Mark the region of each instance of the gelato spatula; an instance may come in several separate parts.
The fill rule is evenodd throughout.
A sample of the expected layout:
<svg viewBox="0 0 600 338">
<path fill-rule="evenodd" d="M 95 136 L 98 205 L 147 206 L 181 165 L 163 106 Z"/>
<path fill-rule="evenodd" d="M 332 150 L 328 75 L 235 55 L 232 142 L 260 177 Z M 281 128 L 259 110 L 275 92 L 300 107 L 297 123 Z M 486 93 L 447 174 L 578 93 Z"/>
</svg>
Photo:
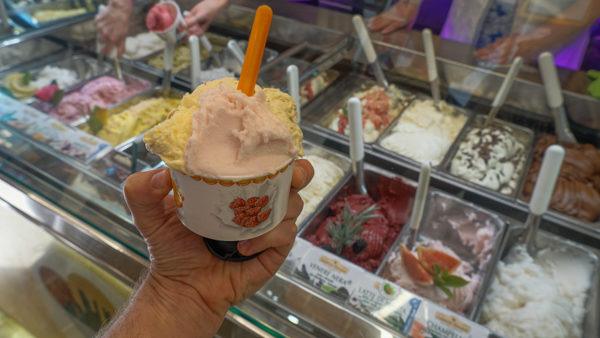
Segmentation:
<svg viewBox="0 0 600 338">
<path fill-rule="evenodd" d="M 564 143 L 578 143 L 570 129 L 567 119 L 566 112 L 564 108 L 564 101 L 557 72 L 552 54 L 548 52 L 544 52 L 538 57 L 538 62 L 545 89 L 547 102 L 550 108 L 554 122 L 555 130 L 559 142 Z"/>
<path fill-rule="evenodd" d="M 177 28 L 184 21 L 179 6 L 174 1 L 166 0 L 158 3 L 151 8 L 146 18 L 146 25 L 149 30 L 155 33 L 167 43 L 163 53 L 163 79 L 162 88 L 163 92 L 169 92 L 171 88 L 173 61 L 175 47 L 177 39 Z"/>
<path fill-rule="evenodd" d="M 114 60 L 115 67 L 117 75 L 117 77 L 119 80 L 124 81 L 123 73 L 121 67 L 118 55 L 115 55 Z"/>
<path fill-rule="evenodd" d="M 360 99 L 353 97 L 347 101 L 347 108 L 349 117 L 350 137 L 350 155 L 352 162 L 352 168 L 355 181 L 356 189 L 359 194 L 367 195 L 368 193 L 365 182 L 364 167 L 364 144 L 363 135 L 362 112 L 362 105 Z"/>
<path fill-rule="evenodd" d="M 389 85 L 387 80 L 382 70 L 381 66 L 377 60 L 377 56 L 374 48 L 363 19 L 361 15 L 355 15 L 352 20 L 360 42 L 363 50 L 366 56 L 368 62 L 375 76 L 378 83 L 387 89 Z"/>
<path fill-rule="evenodd" d="M 163 53 L 163 66 L 164 64 L 163 72 L 163 76 L 162 89 L 164 93 L 168 93 L 171 89 L 172 73 L 174 54 L 175 47 L 175 43 L 170 43 L 172 42 L 167 41 L 166 46 Z"/>
<path fill-rule="evenodd" d="M 296 122 L 299 124 L 301 121 L 301 102 L 299 88 L 299 71 L 297 65 L 289 65 L 287 68 L 287 81 L 288 91 L 290 95 L 293 99 L 296 107 Z"/>
<path fill-rule="evenodd" d="M 199 40 L 197 36 L 190 36 L 189 39 L 191 58 L 192 63 L 191 66 L 191 82 L 193 89 L 200 85 L 202 81 L 201 78 L 201 58 Z"/>
<path fill-rule="evenodd" d="M 239 63 L 241 65 L 243 64 L 244 60 L 244 52 L 236 41 L 232 39 L 228 41 L 227 46 L 228 49 Z"/>
<path fill-rule="evenodd" d="M 116 73 L 118 80 L 124 81 L 123 75 L 119 59 L 117 50 L 113 47 L 112 49 L 108 50 L 108 57 L 113 59 Z M 98 69 L 100 69 L 100 65 L 103 59 L 103 53 L 106 46 L 100 39 L 97 35 L 96 42 L 97 61 Z M 98 8 L 98 15 L 108 10 L 106 6 L 100 5 Z"/>
<path fill-rule="evenodd" d="M 521 57 L 516 57 L 513 61 L 509 70 L 502 83 L 500 88 L 495 97 L 490 111 L 487 117 L 485 122 L 485 126 L 489 126 L 489 125 L 495 118 L 497 114 L 505 102 L 509 92 L 516 77 L 522 65 L 523 61 Z"/>
<path fill-rule="evenodd" d="M 207 51 L 210 59 L 213 62 L 215 67 L 221 67 L 222 65 L 220 58 L 214 53 L 212 53 L 213 47 L 212 43 L 210 41 L 206 35 L 201 35 L 199 39 L 200 39 L 200 43 L 202 47 L 203 48 Z"/>
<path fill-rule="evenodd" d="M 406 245 L 409 250 L 412 250 L 417 239 L 419 230 L 422 220 L 425 206 L 430 183 L 430 179 L 431 167 L 429 163 L 424 163 L 421 167 L 418 184 L 418 186 L 415 197 L 415 201 L 412 209 L 410 223 L 410 234 Z"/>
<path fill-rule="evenodd" d="M 535 244 L 536 236 L 542 216 L 547 210 L 554 191 L 555 184 L 557 180 L 565 154 L 564 148 L 558 145 L 551 145 L 545 152 L 542 164 L 531 199 L 529 206 L 530 211 L 526 223 L 526 232 L 523 239 L 529 254 L 533 257 L 536 251 Z"/>
<path fill-rule="evenodd" d="M 440 81 L 438 73 L 434 49 L 433 45 L 432 36 L 431 30 L 427 29 L 422 31 L 423 43 L 425 52 L 427 68 L 428 76 L 428 80 L 430 84 L 432 96 L 434 100 L 435 106 L 439 111 L 439 105 L 441 100 L 440 85 Z"/>
</svg>

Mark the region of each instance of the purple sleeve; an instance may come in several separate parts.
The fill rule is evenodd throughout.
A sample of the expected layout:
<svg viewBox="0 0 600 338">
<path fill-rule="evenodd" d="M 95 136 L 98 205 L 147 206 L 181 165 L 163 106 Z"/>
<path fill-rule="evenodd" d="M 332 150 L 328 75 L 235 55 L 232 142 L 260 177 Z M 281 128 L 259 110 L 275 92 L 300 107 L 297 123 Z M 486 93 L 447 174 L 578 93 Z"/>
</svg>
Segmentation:
<svg viewBox="0 0 600 338">
<path fill-rule="evenodd" d="M 419 11 L 414 24 L 413 29 L 417 30 L 421 30 L 426 28 L 430 28 L 434 34 L 439 35 L 444 24 L 452 4 L 452 0 L 422 0 L 419 9 Z"/>
<path fill-rule="evenodd" d="M 592 70 L 590 69 L 600 70 L 600 18 L 598 18 L 592 26 L 590 30 L 590 39 L 586 54 L 585 55 L 582 67 L 583 70 Z"/>
</svg>

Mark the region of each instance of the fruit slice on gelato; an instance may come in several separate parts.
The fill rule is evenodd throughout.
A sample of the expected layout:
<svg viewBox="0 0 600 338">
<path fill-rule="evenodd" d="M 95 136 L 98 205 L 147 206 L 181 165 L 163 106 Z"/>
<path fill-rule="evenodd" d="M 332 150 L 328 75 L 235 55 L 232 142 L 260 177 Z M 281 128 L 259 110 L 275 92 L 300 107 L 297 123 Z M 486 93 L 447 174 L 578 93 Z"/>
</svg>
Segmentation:
<svg viewBox="0 0 600 338">
<path fill-rule="evenodd" d="M 431 248 L 421 246 L 417 248 L 417 252 L 420 262 L 423 266 L 428 272 L 433 274 L 435 269 L 436 264 L 442 271 L 450 272 L 449 273 L 453 272 L 460 266 L 461 262 L 460 260 L 442 251 Z"/>
<path fill-rule="evenodd" d="M 409 275 L 417 284 L 424 285 L 433 285 L 433 278 L 430 274 L 423 266 L 417 257 L 403 245 L 401 247 L 401 257 L 407 271 Z"/>
<path fill-rule="evenodd" d="M 24 72 L 8 74 L 4 80 L 4 86 L 17 98 L 22 99 L 30 97 L 34 94 L 37 88 L 31 83 L 31 77 L 30 73 Z"/>
</svg>

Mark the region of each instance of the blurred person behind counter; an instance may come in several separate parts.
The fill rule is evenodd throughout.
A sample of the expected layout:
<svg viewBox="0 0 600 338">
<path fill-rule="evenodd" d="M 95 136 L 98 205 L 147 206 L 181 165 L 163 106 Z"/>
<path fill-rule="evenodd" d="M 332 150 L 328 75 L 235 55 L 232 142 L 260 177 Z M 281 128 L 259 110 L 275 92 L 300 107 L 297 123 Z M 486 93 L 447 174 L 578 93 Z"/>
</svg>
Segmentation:
<svg viewBox="0 0 600 338">
<path fill-rule="evenodd" d="M 119 55 L 123 54 L 125 49 L 125 40 L 128 34 L 129 24 L 128 24 L 133 11 L 134 0 L 109 0 L 106 10 L 99 13 L 96 23 L 100 41 L 105 45 L 104 49 L 105 53 L 116 48 Z M 183 27 L 187 34 L 200 36 L 206 31 L 214 19 L 227 5 L 230 0 L 200 0 L 184 18 L 184 23 Z"/>
<path fill-rule="evenodd" d="M 442 38 L 471 45 L 475 48 L 475 57 L 485 65 L 502 65 L 509 64 L 515 56 L 520 56 L 529 61 L 534 61 L 541 52 L 549 50 L 554 52 L 557 66 L 574 70 L 585 69 L 600 69 L 600 60 L 595 60 L 593 55 L 599 55 L 600 30 L 595 26 L 600 25 L 600 0 L 400 0 L 387 10 L 371 19 L 368 25 L 372 31 L 388 34 L 401 29 L 417 29 L 430 28 Z"/>
</svg>

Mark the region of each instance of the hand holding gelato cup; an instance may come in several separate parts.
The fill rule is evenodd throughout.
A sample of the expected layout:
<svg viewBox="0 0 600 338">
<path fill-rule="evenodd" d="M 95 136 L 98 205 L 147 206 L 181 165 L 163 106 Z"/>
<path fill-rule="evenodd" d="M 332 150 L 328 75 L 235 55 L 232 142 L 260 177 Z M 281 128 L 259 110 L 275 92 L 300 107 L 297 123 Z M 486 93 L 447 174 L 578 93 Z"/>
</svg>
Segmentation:
<svg viewBox="0 0 600 338">
<path fill-rule="evenodd" d="M 144 139 L 148 150 L 160 156 L 170 169 L 178 215 L 183 224 L 197 234 L 206 238 L 207 245 L 212 252 L 221 258 L 235 260 L 248 259 L 236 252 L 236 242 L 260 236 L 277 226 L 285 217 L 293 171 L 294 160 L 303 154 L 301 129 L 296 123 L 296 110 L 292 97 L 276 89 L 255 87 L 254 94 L 250 96 L 238 90 L 238 81 L 232 78 L 226 78 L 205 83 L 183 98 L 179 105 L 167 119 L 146 133 Z"/>
</svg>

